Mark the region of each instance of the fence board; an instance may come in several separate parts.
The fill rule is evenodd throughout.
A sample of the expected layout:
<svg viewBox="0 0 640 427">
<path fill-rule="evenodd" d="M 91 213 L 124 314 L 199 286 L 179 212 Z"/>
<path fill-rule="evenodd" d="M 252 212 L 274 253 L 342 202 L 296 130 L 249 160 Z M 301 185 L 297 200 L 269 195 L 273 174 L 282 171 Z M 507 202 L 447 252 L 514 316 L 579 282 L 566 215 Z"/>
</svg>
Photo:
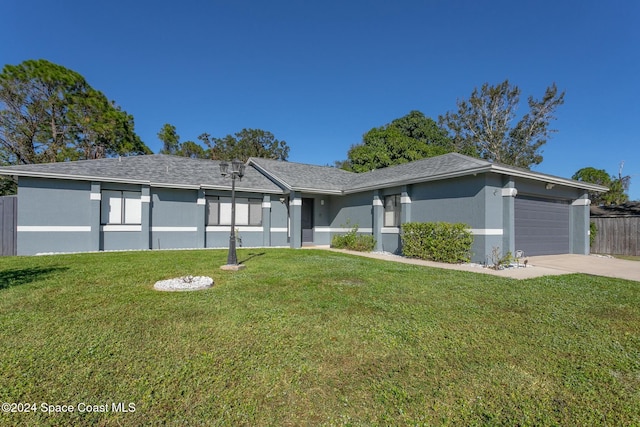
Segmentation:
<svg viewBox="0 0 640 427">
<path fill-rule="evenodd" d="M 0 256 L 11 256 L 16 255 L 17 243 L 17 197 L 13 196 L 0 197 Z"/>
<path fill-rule="evenodd" d="M 640 256 L 640 217 L 595 217 L 590 220 L 595 222 L 597 230 L 596 237 L 591 251 L 595 253 L 617 255 Z"/>
</svg>

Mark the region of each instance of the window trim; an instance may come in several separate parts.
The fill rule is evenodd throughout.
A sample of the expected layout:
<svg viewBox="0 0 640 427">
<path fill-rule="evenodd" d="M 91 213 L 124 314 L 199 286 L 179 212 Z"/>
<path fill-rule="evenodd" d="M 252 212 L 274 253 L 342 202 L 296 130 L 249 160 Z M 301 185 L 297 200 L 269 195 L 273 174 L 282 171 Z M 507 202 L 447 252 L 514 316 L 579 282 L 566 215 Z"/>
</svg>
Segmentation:
<svg viewBox="0 0 640 427">
<path fill-rule="evenodd" d="M 235 225 L 246 227 L 261 227 L 263 223 L 262 206 L 263 199 L 251 197 L 236 197 L 236 218 Z M 205 226 L 231 226 L 231 198 L 228 196 L 211 196 L 205 196 L 206 203 Z M 216 207 L 217 211 L 215 215 L 211 216 L 211 209 L 212 205 Z M 214 224 L 210 220 L 212 218 L 216 220 Z M 252 218 L 252 213 L 258 217 Z"/>
<path fill-rule="evenodd" d="M 401 223 L 401 194 L 392 194 L 384 196 L 383 209 L 384 210 L 383 227 L 387 228 L 392 227 L 400 227 Z M 392 209 L 389 209 L 389 205 L 390 201 L 393 204 Z M 393 221 L 388 220 L 390 215 L 393 215 Z"/>
<path fill-rule="evenodd" d="M 108 190 L 106 189 L 101 191 L 101 202 L 100 225 L 105 226 L 140 226 L 142 223 L 142 191 L 120 190 Z M 115 211 L 112 215 L 112 208 L 117 206 L 120 216 L 119 220 L 115 220 Z M 118 203 L 112 205 L 112 200 L 118 200 Z M 130 215 L 126 212 L 133 212 Z"/>
</svg>

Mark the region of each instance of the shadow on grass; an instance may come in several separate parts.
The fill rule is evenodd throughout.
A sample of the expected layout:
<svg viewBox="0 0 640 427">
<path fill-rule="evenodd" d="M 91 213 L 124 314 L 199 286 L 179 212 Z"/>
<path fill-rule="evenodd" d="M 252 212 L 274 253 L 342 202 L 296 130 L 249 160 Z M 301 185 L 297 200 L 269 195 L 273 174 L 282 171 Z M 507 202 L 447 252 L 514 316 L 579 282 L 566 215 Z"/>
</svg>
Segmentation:
<svg viewBox="0 0 640 427">
<path fill-rule="evenodd" d="M 238 261 L 239 264 L 243 264 L 252 259 L 256 257 L 265 255 L 266 253 L 267 252 L 263 252 L 259 253 L 249 253 L 249 255 L 247 258 Z"/>
<path fill-rule="evenodd" d="M 15 286 L 31 283 L 32 282 L 43 278 L 52 273 L 62 271 L 68 270 L 68 267 L 48 267 L 46 268 L 37 267 L 33 268 L 15 269 L 0 271 L 0 290 Z"/>
</svg>

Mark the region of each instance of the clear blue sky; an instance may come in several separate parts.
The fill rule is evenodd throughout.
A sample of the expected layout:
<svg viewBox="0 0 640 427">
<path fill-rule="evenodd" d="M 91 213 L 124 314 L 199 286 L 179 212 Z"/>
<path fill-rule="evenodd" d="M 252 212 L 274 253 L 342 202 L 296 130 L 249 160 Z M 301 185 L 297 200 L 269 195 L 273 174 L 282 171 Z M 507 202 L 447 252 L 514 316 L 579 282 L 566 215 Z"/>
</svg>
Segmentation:
<svg viewBox="0 0 640 427">
<path fill-rule="evenodd" d="M 620 163 L 624 161 L 623 174 L 632 176 L 630 198 L 640 200 L 640 0 L 548 0 L 534 1 L 422 0 L 339 0 L 279 0 L 171 1 L 4 0 L 0 6 L 0 64 L 18 64 L 24 60 L 43 58 L 78 72 L 135 118 L 136 132 L 155 153 L 161 148 L 156 135 L 165 122 L 175 125 L 182 141 L 194 140 L 205 131 L 218 138 L 249 127 L 267 130 L 290 145 L 290 161 L 324 165 L 345 158 L 350 145 L 361 142 L 362 134 L 417 109 L 432 118 L 456 108 L 456 100 L 468 98 L 474 88 L 486 83 L 497 84 L 507 78 L 522 89 L 522 112 L 528 95 L 539 98 L 553 81 L 566 93 L 565 103 L 558 111 L 553 127 L 558 130 L 544 147 L 544 161 L 534 170 L 566 177 L 589 165 L 617 175 Z"/>
</svg>

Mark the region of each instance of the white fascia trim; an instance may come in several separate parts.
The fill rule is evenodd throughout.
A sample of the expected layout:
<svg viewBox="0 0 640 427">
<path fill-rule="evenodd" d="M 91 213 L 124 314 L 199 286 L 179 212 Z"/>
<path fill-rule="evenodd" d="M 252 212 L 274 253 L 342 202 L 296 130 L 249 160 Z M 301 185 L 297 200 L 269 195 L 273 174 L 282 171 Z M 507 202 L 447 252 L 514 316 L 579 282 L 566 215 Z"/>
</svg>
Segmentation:
<svg viewBox="0 0 640 427">
<path fill-rule="evenodd" d="M 381 229 L 381 233 L 384 234 L 400 234 L 400 227 L 382 227 Z"/>
<path fill-rule="evenodd" d="M 502 196 L 505 197 L 516 197 L 518 192 L 516 188 L 503 188 L 501 191 Z"/>
<path fill-rule="evenodd" d="M 155 232 L 194 232 L 198 231 L 198 227 L 176 226 L 154 226 L 150 229 Z"/>
<path fill-rule="evenodd" d="M 142 225 L 126 224 L 108 224 L 101 226 L 101 231 L 108 232 L 142 232 Z"/>
<path fill-rule="evenodd" d="M 236 191 L 239 192 L 258 194 L 282 194 L 284 193 L 280 190 L 269 189 L 236 187 Z M 224 192 L 231 192 L 231 186 L 219 186 L 207 184 L 203 184 L 199 187 L 204 190 L 208 190 Z M 207 195 L 211 195 L 209 192 Z"/>
<path fill-rule="evenodd" d="M 141 180 L 121 178 L 105 177 L 78 175 L 71 175 L 56 173 L 52 173 L 28 171 L 23 171 L 0 169 L 0 174 L 6 175 L 31 177 L 40 178 L 49 178 L 70 180 L 79 181 L 90 181 L 103 182 L 118 183 L 141 184 L 147 185 L 151 182 L 147 180 Z"/>
<path fill-rule="evenodd" d="M 196 190 L 201 188 L 201 185 L 183 184 L 166 183 L 158 182 L 152 182 L 149 184 L 151 187 L 162 188 L 166 188 L 187 189 L 194 189 Z"/>
<path fill-rule="evenodd" d="M 17 226 L 17 231 L 20 232 L 91 232 L 91 226 Z"/>
<path fill-rule="evenodd" d="M 90 193 L 90 200 L 99 201 L 101 201 L 101 193 Z"/>
<path fill-rule="evenodd" d="M 316 226 L 314 229 L 315 232 L 324 233 L 328 233 L 332 232 L 337 233 L 344 233 L 349 232 L 353 230 L 353 228 L 337 227 Z M 357 232 L 362 233 L 372 233 L 374 229 L 370 228 L 358 228 Z"/>
<path fill-rule="evenodd" d="M 572 206 L 590 206 L 591 204 L 591 200 L 589 199 L 577 199 L 572 202 Z"/>
<path fill-rule="evenodd" d="M 538 181 L 556 184 L 587 190 L 605 192 L 609 190 L 607 187 L 580 181 L 576 181 L 564 178 L 522 170 L 515 169 L 493 164 L 489 166 L 492 171 L 503 174 L 517 177 L 526 178 Z"/>
<path fill-rule="evenodd" d="M 292 188 L 292 190 L 298 193 L 320 194 L 323 195 L 343 195 L 343 191 L 341 190 L 335 190 L 323 189 L 313 188 L 295 187 L 297 188 Z"/>
<path fill-rule="evenodd" d="M 228 225 L 220 225 L 218 226 L 206 226 L 205 231 L 208 232 L 230 232 L 232 228 Z M 263 226 L 236 226 L 236 231 L 253 232 L 263 232 Z"/>
<path fill-rule="evenodd" d="M 270 233 L 271 232 L 285 233 L 288 232 L 288 228 L 286 227 L 271 227 L 270 229 Z"/>
<path fill-rule="evenodd" d="M 490 236 L 488 235 L 495 236 L 500 236 L 504 233 L 503 229 L 467 229 L 474 235 L 481 235 Z"/>
</svg>

